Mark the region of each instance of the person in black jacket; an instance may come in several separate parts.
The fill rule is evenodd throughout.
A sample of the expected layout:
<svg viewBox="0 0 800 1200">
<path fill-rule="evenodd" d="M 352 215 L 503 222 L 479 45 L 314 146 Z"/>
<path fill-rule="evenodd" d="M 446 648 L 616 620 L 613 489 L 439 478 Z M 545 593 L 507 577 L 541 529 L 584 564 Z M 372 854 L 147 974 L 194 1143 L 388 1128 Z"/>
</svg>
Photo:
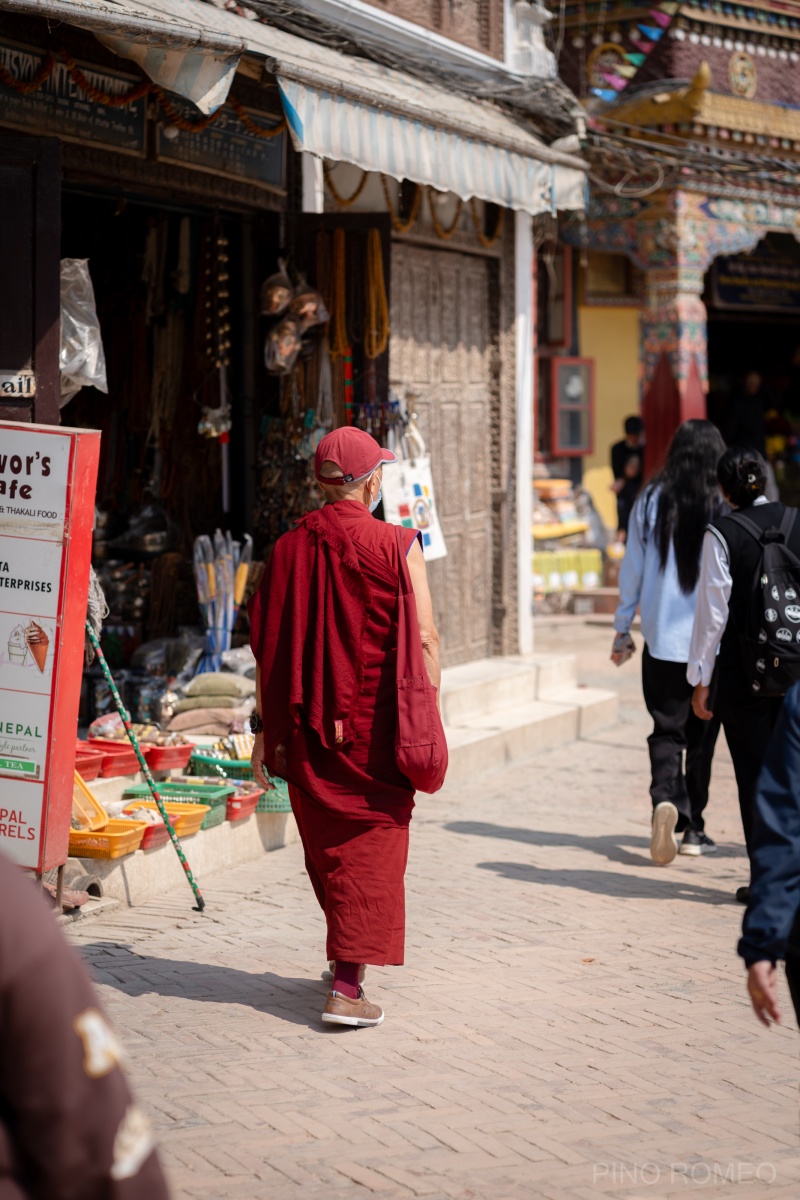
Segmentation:
<svg viewBox="0 0 800 1200">
<path fill-rule="evenodd" d="M 756 791 L 750 845 L 752 881 L 750 902 L 745 913 L 738 951 L 748 969 L 748 989 L 754 1010 L 762 1023 L 781 1022 L 781 1013 L 777 998 L 777 961 L 784 960 L 794 1009 L 800 1024 L 800 686 L 799 682 L 787 693 Z"/>
<path fill-rule="evenodd" d="M 644 427 L 642 419 L 637 416 L 629 416 L 624 423 L 625 438 L 611 447 L 611 463 L 614 479 L 611 490 L 615 493 L 617 500 L 618 526 L 618 540 L 626 541 L 630 515 L 643 483 Z"/>
<path fill-rule="evenodd" d="M 735 771 L 745 841 L 749 854 L 756 784 L 782 704 L 782 696 L 759 696 L 744 671 L 740 637 L 745 628 L 750 607 L 754 577 L 761 558 L 761 545 L 730 516 L 721 516 L 708 527 L 703 543 L 698 599 L 686 677 L 694 687 L 693 706 L 696 716 L 709 721 L 715 713 L 720 717 Z M 724 497 L 733 509 L 743 510 L 761 530 L 778 529 L 785 513 L 785 505 L 766 500 L 767 468 L 762 456 L 751 448 L 728 448 L 719 461 L 717 474 Z M 796 520 L 787 544 L 794 554 L 800 559 L 800 520 Z M 749 887 L 739 887 L 735 896 L 740 903 L 749 903 Z"/>
</svg>

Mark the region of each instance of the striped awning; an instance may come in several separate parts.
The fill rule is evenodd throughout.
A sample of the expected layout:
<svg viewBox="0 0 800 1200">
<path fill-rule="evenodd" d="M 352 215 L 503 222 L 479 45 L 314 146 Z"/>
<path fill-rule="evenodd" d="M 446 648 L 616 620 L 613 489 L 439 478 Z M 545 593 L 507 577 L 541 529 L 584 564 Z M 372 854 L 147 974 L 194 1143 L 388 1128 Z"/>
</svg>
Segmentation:
<svg viewBox="0 0 800 1200">
<path fill-rule="evenodd" d="M 278 67 L 278 77 L 283 104 L 295 146 L 323 158 L 351 163 L 361 168 L 428 185 L 466 200 L 474 197 L 505 207 L 531 213 L 584 208 L 586 173 L 581 160 L 564 156 L 554 161 L 543 144 L 504 117 L 512 129 L 493 130 L 491 119 L 499 114 L 488 105 L 463 100 L 471 123 L 454 129 L 434 120 L 429 120 L 387 107 L 385 94 L 381 105 L 287 78 Z M 482 128 L 480 117 L 488 118 Z"/>
</svg>

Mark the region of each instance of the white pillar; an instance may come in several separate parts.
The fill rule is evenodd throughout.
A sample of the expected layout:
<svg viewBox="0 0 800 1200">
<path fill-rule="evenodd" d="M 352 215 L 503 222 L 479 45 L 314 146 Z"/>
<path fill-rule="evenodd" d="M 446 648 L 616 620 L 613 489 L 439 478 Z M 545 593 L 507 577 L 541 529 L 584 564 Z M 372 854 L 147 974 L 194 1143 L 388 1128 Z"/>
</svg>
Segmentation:
<svg viewBox="0 0 800 1200">
<path fill-rule="evenodd" d="M 533 282 L 534 254 L 531 216 L 525 212 L 515 212 L 515 320 L 516 342 L 516 463 L 517 567 L 519 654 L 530 654 L 533 650 L 533 623 L 532 612 L 533 590 L 532 548 L 532 522 L 533 508 L 532 491 L 534 422 L 534 301 Z"/>
<path fill-rule="evenodd" d="M 301 158 L 302 170 L 302 211 L 308 213 L 324 213 L 324 187 L 323 164 L 322 159 L 304 151 Z"/>
</svg>

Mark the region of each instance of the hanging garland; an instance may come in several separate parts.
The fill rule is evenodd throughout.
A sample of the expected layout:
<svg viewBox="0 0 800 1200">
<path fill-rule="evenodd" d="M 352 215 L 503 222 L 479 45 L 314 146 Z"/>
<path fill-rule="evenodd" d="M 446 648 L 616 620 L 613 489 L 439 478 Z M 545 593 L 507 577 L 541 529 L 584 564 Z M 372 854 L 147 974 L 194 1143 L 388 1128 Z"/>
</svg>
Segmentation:
<svg viewBox="0 0 800 1200">
<path fill-rule="evenodd" d="M 504 224 L 505 208 L 499 208 L 495 229 L 493 234 L 489 237 L 484 234 L 482 229 L 474 196 L 469 202 L 470 212 L 477 237 L 481 245 L 485 248 L 490 248 L 497 242 L 503 231 Z"/>
<path fill-rule="evenodd" d="M 364 349 L 365 356 L 369 359 L 376 359 L 387 349 L 390 331 L 389 311 L 383 269 L 383 255 L 380 234 L 376 228 L 371 228 L 368 234 L 367 250 Z"/>
<path fill-rule="evenodd" d="M 23 95 L 31 94 L 39 89 L 51 76 L 56 66 L 56 58 L 52 53 L 48 53 L 36 75 L 29 81 L 25 83 L 17 79 L 6 69 L 4 65 L 0 64 L 0 81 L 5 86 Z"/>
<path fill-rule="evenodd" d="M 336 203 L 345 208 L 352 206 L 360 197 L 363 193 L 369 180 L 369 172 L 364 170 L 360 181 L 353 193 L 348 197 L 344 197 L 337 189 L 332 178 L 332 169 L 328 163 L 323 163 L 323 170 L 325 181 Z"/>
<path fill-rule="evenodd" d="M 148 80 L 143 80 L 121 95 L 114 95 L 96 86 L 89 81 L 73 57 L 62 49 L 58 49 L 55 53 L 49 52 L 35 76 L 27 82 L 20 81 L 0 63 L 0 83 L 21 95 L 28 95 L 40 89 L 52 75 L 59 59 L 63 62 L 73 82 L 94 103 L 114 109 L 124 108 L 152 93 L 173 125 L 185 132 L 201 132 L 216 120 L 222 113 L 222 108 L 207 116 L 192 120 L 185 118 L 161 87 Z M 275 126 L 265 127 L 253 122 L 239 101 L 229 98 L 227 103 L 247 130 L 254 136 L 264 139 L 274 138 L 286 130 L 287 124 L 284 117 Z"/>
<path fill-rule="evenodd" d="M 112 108 L 122 108 L 142 98 L 151 92 L 156 86 L 149 81 L 145 80 L 134 86 L 126 93 L 116 96 L 110 94 L 90 83 L 73 58 L 63 50 L 58 50 L 58 55 L 64 63 L 70 76 L 75 84 L 94 102 Z"/>
<path fill-rule="evenodd" d="M 441 240 L 450 240 L 456 233 L 463 208 L 463 200 L 458 198 L 456 209 L 452 222 L 447 228 L 444 228 L 438 218 L 433 193 L 435 190 L 428 186 L 427 190 L 429 206 L 434 231 Z"/>
<path fill-rule="evenodd" d="M 240 121 L 251 134 L 262 139 L 272 139 L 287 130 L 287 122 L 284 116 L 276 125 L 268 127 L 261 126 L 252 121 L 239 101 L 229 97 L 227 103 L 233 110 Z"/>
<path fill-rule="evenodd" d="M 404 222 L 394 211 L 385 175 L 381 174 L 381 179 L 386 205 L 391 217 L 392 225 L 396 232 L 401 233 L 409 232 L 417 220 L 424 190 L 422 186 L 417 183 L 414 197 L 408 219 Z"/>
</svg>

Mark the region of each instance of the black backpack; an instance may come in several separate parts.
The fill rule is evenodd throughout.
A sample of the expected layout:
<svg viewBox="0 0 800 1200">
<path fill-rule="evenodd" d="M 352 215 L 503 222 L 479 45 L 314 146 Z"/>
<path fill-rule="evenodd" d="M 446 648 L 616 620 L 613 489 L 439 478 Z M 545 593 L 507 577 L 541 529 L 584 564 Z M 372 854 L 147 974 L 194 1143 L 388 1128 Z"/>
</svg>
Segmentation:
<svg viewBox="0 0 800 1200">
<path fill-rule="evenodd" d="M 729 519 L 734 521 L 758 542 L 761 548 L 761 557 L 753 578 L 749 608 L 744 629 L 737 628 L 746 677 L 753 692 L 765 697 L 783 696 L 800 678 L 800 562 L 788 545 L 798 510 L 786 507 L 779 528 L 761 529 L 756 522 L 738 511 L 730 512 Z"/>
</svg>

